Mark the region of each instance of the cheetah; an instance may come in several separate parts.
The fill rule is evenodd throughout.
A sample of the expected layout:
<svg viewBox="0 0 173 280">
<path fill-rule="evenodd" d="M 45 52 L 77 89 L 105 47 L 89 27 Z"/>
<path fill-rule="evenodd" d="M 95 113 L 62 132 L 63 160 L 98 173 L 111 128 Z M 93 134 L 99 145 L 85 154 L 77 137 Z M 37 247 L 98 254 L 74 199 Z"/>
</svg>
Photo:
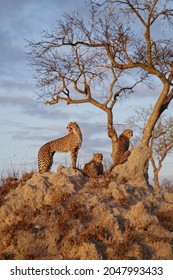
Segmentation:
<svg viewBox="0 0 173 280">
<path fill-rule="evenodd" d="M 129 140 L 133 135 L 133 131 L 129 129 L 126 130 L 125 129 L 119 137 L 117 143 L 117 150 L 115 160 L 114 162 L 106 173 L 110 173 L 115 166 L 119 164 L 123 164 L 127 159 L 129 156 L 131 152 L 127 149 L 129 149 L 129 144 L 130 144 Z"/>
<path fill-rule="evenodd" d="M 89 162 L 85 164 L 83 171 L 84 175 L 88 176 L 89 177 L 96 177 L 100 175 L 103 175 L 103 163 L 102 165 L 103 155 L 100 153 L 95 153 L 97 154 L 93 154 L 93 159 Z"/>
<path fill-rule="evenodd" d="M 49 172 L 53 163 L 53 157 L 56 151 L 57 152 L 70 152 L 71 154 L 72 167 L 76 169 L 76 164 L 78 152 L 82 144 L 82 134 L 80 129 L 77 123 L 75 122 L 70 122 L 67 126 L 67 127 L 69 133 L 65 136 L 51 141 L 43 145 L 40 149 L 38 153 L 38 163 L 39 173 L 43 174 L 45 172 Z"/>
</svg>

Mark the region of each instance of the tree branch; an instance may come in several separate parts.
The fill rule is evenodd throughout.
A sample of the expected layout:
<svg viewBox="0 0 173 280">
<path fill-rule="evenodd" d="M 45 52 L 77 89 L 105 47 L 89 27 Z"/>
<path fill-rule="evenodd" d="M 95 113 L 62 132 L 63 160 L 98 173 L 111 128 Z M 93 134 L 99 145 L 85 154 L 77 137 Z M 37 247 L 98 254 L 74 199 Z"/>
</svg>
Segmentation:
<svg viewBox="0 0 173 280">
<path fill-rule="evenodd" d="M 165 99 L 161 107 L 160 108 L 160 114 L 166 109 L 167 109 L 169 104 L 173 98 L 173 87 L 170 92 Z"/>
<path fill-rule="evenodd" d="M 127 2 L 132 11 L 136 14 L 137 17 L 146 28 L 146 23 L 142 17 L 139 13 L 135 8 L 133 4 L 128 0 L 127 1 Z"/>
</svg>

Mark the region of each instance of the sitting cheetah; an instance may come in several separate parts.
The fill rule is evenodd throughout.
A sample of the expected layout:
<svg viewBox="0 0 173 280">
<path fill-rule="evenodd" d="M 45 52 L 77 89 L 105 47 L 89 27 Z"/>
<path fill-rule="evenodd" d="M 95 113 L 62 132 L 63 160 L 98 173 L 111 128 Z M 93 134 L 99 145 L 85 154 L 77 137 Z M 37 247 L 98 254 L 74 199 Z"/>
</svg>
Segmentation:
<svg viewBox="0 0 173 280">
<path fill-rule="evenodd" d="M 65 136 L 58 139 L 56 139 L 45 144 L 41 147 L 38 153 L 38 165 L 39 171 L 41 174 L 45 172 L 49 172 L 51 168 L 53 161 L 53 156 L 55 152 L 69 152 L 71 153 L 72 167 L 76 169 L 76 164 L 78 152 L 79 148 L 80 149 L 82 142 L 82 134 L 80 129 L 77 123 L 75 122 L 70 122 L 67 126 L 68 132 L 70 133 Z"/>
<path fill-rule="evenodd" d="M 133 131 L 129 129 L 125 130 L 124 130 L 122 134 L 119 137 L 117 143 L 117 148 L 116 157 L 114 162 L 111 166 L 108 171 L 104 172 L 106 173 L 106 175 L 110 173 L 115 166 L 119 164 L 123 164 L 127 159 L 129 156 L 131 152 L 129 150 L 128 152 L 130 141 L 129 143 L 129 139 L 133 136 Z"/>
<path fill-rule="evenodd" d="M 90 162 L 85 164 L 83 171 L 84 175 L 88 176 L 89 177 L 96 177 L 100 175 L 103 175 L 103 166 L 102 162 L 103 156 L 101 153 L 95 153 L 97 154 L 93 154 L 93 158 Z"/>
</svg>

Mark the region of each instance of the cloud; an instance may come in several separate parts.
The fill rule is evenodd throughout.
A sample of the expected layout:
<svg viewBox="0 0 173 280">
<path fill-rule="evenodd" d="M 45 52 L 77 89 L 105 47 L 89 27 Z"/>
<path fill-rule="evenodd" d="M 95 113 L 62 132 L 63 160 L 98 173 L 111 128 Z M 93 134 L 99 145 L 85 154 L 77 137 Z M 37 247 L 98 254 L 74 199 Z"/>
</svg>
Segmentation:
<svg viewBox="0 0 173 280">
<path fill-rule="evenodd" d="M 1 79 L 0 84 L 1 91 L 3 91 L 7 93 L 7 95 L 13 95 L 15 95 L 11 93 L 17 92 L 15 93 L 22 92 L 31 92 L 29 91 L 33 90 L 33 82 L 32 80 L 25 77 L 26 78 L 21 80 L 19 77 L 16 81 L 16 79 L 12 77 L 7 77 L 3 79 Z"/>
<path fill-rule="evenodd" d="M 68 106 L 64 103 L 59 104 L 52 106 L 47 106 L 34 100 L 34 96 L 33 98 L 25 94 L 12 94 L 8 93 L 8 91 L 13 90 L 12 87 L 17 88 L 13 91 L 22 91 L 24 87 L 24 83 L 19 83 L 11 82 L 7 87 L 7 94 L 0 94 L 0 107 L 4 108 L 5 107 L 9 107 L 13 106 L 13 110 L 15 107 L 20 110 L 20 112 L 26 115 L 40 119 L 51 119 L 54 123 L 55 119 L 57 123 L 64 121 L 67 123 L 70 121 L 77 121 L 83 119 L 91 120 L 95 117 L 100 117 L 102 111 L 98 110 L 95 113 L 94 108 L 90 109 L 90 104 L 83 106 L 79 105 L 75 106 L 75 105 Z"/>
<path fill-rule="evenodd" d="M 24 142 L 23 141 L 36 145 L 34 144 L 40 145 L 47 142 L 65 135 L 67 132 L 66 127 L 62 124 L 60 125 L 56 125 L 34 126 L 26 126 L 24 125 L 14 132 L 11 139 L 15 140 Z"/>
<path fill-rule="evenodd" d="M 23 126 L 23 122 L 16 121 L 10 120 L 5 118 L 5 119 L 2 120 L 1 118 L 0 123 L 1 126 L 6 126 L 6 128 L 8 123 L 8 127 L 22 127 Z"/>
<path fill-rule="evenodd" d="M 17 106 L 31 106 L 33 103 L 32 99 L 26 96 L 16 95 L 11 96 L 13 95 L 0 95 L 0 106 L 12 106 L 10 105 Z"/>
<path fill-rule="evenodd" d="M 49 1 L 45 0 L 40 1 L 30 0 L 31 1 L 23 0 L 7 0 L 9 1 L 0 0 L 0 27 L 1 25 L 0 32 L 1 43 L 0 46 L 0 53 L 1 69 L 0 71 L 1 77 L 5 75 L 16 76 L 17 73 L 23 74 L 22 71 L 26 72 L 27 65 L 28 61 L 26 53 L 29 51 L 26 48 L 26 40 L 30 40 L 34 39 L 38 40 L 41 36 L 41 31 L 46 30 L 53 30 L 56 26 L 56 20 L 61 17 L 63 10 L 80 7 L 85 4 L 80 3 L 84 1 L 74 0 L 69 1 L 67 0 L 53 0 Z"/>
<path fill-rule="evenodd" d="M 2 95 L 1 93 L 0 98 L 0 106 L 4 108 L 5 107 L 11 107 L 11 106 L 20 108 L 20 112 L 24 114 L 32 117 L 36 117 L 40 119 L 43 119 L 62 120 L 66 119 L 67 120 L 69 119 L 71 114 L 70 110 L 66 112 L 60 109 L 56 110 L 51 108 L 52 107 L 47 107 L 36 102 L 31 98 L 27 96 L 23 95 L 8 95 L 6 94 Z M 78 116 L 79 115 L 77 112 L 73 112 L 73 118 Z"/>
</svg>

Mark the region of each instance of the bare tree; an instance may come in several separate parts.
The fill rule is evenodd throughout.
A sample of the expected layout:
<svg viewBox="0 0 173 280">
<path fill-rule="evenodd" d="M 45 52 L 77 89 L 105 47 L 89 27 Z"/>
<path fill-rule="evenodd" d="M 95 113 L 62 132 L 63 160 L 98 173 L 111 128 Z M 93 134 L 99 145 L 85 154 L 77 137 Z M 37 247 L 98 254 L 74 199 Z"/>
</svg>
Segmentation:
<svg viewBox="0 0 173 280">
<path fill-rule="evenodd" d="M 151 138 L 154 127 L 161 114 L 168 106 L 173 97 L 172 81 L 173 75 L 172 49 L 173 45 L 170 33 L 172 24 L 173 12 L 170 5 L 171 1 L 167 0 L 139 0 L 131 1 L 127 0 L 119 1 L 108 0 L 106 1 L 89 1 L 89 16 L 85 18 L 75 12 L 71 14 L 65 14 L 57 24 L 56 30 L 52 32 L 44 32 L 40 41 L 36 42 L 33 41 L 29 43 L 31 60 L 36 67 L 37 72 L 36 77 L 38 85 L 41 86 L 42 91 L 40 96 L 44 100 L 45 104 L 53 105 L 63 101 L 69 104 L 73 104 L 90 103 L 104 111 L 107 116 L 107 121 L 108 135 L 111 139 L 112 143 L 112 158 L 114 159 L 116 150 L 117 134 L 114 128 L 113 121 L 113 110 L 117 102 L 122 95 L 132 93 L 137 84 L 146 81 L 152 76 L 162 83 L 162 88 L 150 117 L 145 127 L 141 143 L 142 146 L 148 146 Z M 164 24 L 164 34 L 154 34 L 153 29 L 160 23 Z"/>
<path fill-rule="evenodd" d="M 108 0 L 104 1 L 90 1 L 95 7 L 103 9 L 113 7 L 118 12 L 121 19 L 123 28 L 129 24 L 129 33 L 133 34 L 133 40 L 127 39 L 120 47 L 118 53 L 112 56 L 112 48 L 115 49 L 115 46 L 109 45 L 107 53 L 111 61 L 115 68 L 120 70 L 142 69 L 149 75 L 156 77 L 162 84 L 162 89 L 160 95 L 159 95 L 149 119 L 145 127 L 141 143 L 142 146 L 148 146 L 154 126 L 161 115 L 168 106 L 173 97 L 173 51 L 173 43 L 171 35 L 171 31 L 173 26 L 173 16 L 172 1 L 168 0 L 151 0 L 147 1 L 143 0 L 119 0 Z M 160 33 L 156 35 L 155 28 L 159 29 Z"/>
<path fill-rule="evenodd" d="M 158 121 L 153 130 L 149 145 L 150 149 L 150 159 L 153 170 L 154 179 L 154 188 L 157 193 L 160 192 L 159 173 L 161 170 L 164 161 L 168 154 L 172 152 L 173 146 L 173 118 L 171 117 L 169 118 L 161 117 Z M 141 142 L 142 136 L 143 131 L 150 116 L 153 109 L 151 105 L 149 108 L 142 108 L 142 107 L 136 110 L 134 115 L 129 119 L 131 120 L 127 120 L 128 125 L 136 130 L 136 136 L 133 140 L 133 145 L 137 145 Z M 138 132 L 138 137 L 137 135 Z"/>
</svg>

